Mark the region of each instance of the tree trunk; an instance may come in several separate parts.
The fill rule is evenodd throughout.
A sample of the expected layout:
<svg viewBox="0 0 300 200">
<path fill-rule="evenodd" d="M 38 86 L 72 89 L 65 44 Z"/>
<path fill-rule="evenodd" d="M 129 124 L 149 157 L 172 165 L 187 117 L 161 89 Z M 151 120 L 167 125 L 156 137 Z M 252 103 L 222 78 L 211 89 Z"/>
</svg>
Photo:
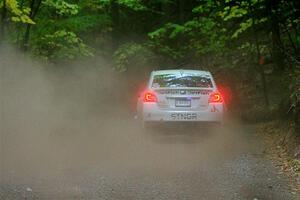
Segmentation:
<svg viewBox="0 0 300 200">
<path fill-rule="evenodd" d="M 23 41 L 22 49 L 25 51 L 27 51 L 29 47 L 30 32 L 31 30 L 32 24 L 28 24 L 27 23 L 26 28 Z M 42 0 L 37 0 L 37 5 L 35 7 L 35 3 L 36 1 L 34 0 L 32 0 L 31 3 L 30 7 L 31 11 L 29 15 L 29 16 L 33 21 L 40 7 L 41 3 Z"/>
<path fill-rule="evenodd" d="M 111 15 L 113 28 L 112 35 L 112 49 L 115 50 L 117 49 L 119 45 L 120 35 L 120 16 L 119 5 L 117 0 L 111 0 Z"/>
<path fill-rule="evenodd" d="M 193 15 L 193 14 L 192 10 L 198 5 L 196 0 L 177 0 L 178 14 L 179 22 L 182 24 L 188 20 L 192 19 Z"/>
<path fill-rule="evenodd" d="M 162 2 L 162 11 L 163 13 L 161 21 L 162 23 L 166 23 L 170 21 L 171 19 L 172 14 L 171 11 L 172 10 L 171 7 L 171 3 L 168 1 L 164 1 L 166 2 Z"/>
<path fill-rule="evenodd" d="M 6 21 L 7 11 L 6 4 L 6 0 L 3 0 L 3 5 L 1 15 L 0 30 L 0 43 L 3 39 L 4 41 L 6 29 Z"/>
<path fill-rule="evenodd" d="M 284 65 L 283 48 L 282 44 L 281 42 L 279 25 L 277 19 L 273 19 L 271 24 L 272 28 L 272 54 L 274 60 L 278 71 L 283 71 L 285 67 Z"/>
<path fill-rule="evenodd" d="M 263 93 L 265 104 L 267 106 L 269 106 L 269 100 L 267 88 L 266 78 L 265 73 L 263 67 L 263 63 L 259 63 L 260 59 L 262 58 L 260 50 L 260 46 L 259 42 L 258 37 L 256 26 L 256 21 L 255 19 L 253 5 L 252 7 L 251 1 L 248 1 L 249 6 L 253 24 L 252 25 L 253 34 L 256 47 L 257 55 L 257 60 L 256 64 L 259 65 L 259 72 L 261 77 L 261 81 Z"/>
<path fill-rule="evenodd" d="M 261 77 L 261 81 L 263 93 L 264 99 L 266 106 L 269 106 L 269 99 L 268 95 L 266 79 L 265 72 L 263 67 L 263 63 L 262 63 L 258 66 L 259 68 L 259 72 Z M 256 45 L 257 57 L 257 61 L 259 62 L 259 61 L 261 58 L 260 48 L 258 40 L 257 31 L 255 27 L 255 21 L 253 24 L 254 37 Z"/>
<path fill-rule="evenodd" d="M 27 24 L 25 32 L 23 41 L 22 50 L 26 51 L 24 52 L 28 51 L 29 47 L 29 41 L 30 35 L 31 25 L 29 24 Z"/>
<path fill-rule="evenodd" d="M 184 0 L 178 0 L 178 8 L 179 14 L 178 12 L 179 20 L 179 21 L 181 24 L 184 23 L 185 19 L 185 5 Z"/>
<path fill-rule="evenodd" d="M 285 24 L 284 25 L 286 29 L 287 34 L 291 45 L 296 55 L 298 55 L 298 50 L 293 40 L 288 28 L 287 28 Z"/>
<path fill-rule="evenodd" d="M 272 56 L 276 66 L 276 71 L 279 72 L 283 71 L 285 67 L 284 61 L 284 57 L 283 53 L 284 51 L 283 46 L 281 40 L 280 30 L 277 12 L 278 8 L 278 4 L 279 4 L 278 0 L 268 0 L 267 3 L 266 7 L 268 12 L 269 18 L 271 22 L 271 26 L 270 28 L 272 36 Z"/>
<path fill-rule="evenodd" d="M 21 42 L 22 44 L 21 38 L 20 40 L 21 36 L 22 24 L 17 24 L 16 26 L 17 32 L 17 36 L 15 37 L 17 37 L 16 39 L 18 46 L 22 47 L 21 46 Z M 24 0 L 21 0 L 20 5 L 20 10 L 23 10 L 24 4 Z"/>
</svg>

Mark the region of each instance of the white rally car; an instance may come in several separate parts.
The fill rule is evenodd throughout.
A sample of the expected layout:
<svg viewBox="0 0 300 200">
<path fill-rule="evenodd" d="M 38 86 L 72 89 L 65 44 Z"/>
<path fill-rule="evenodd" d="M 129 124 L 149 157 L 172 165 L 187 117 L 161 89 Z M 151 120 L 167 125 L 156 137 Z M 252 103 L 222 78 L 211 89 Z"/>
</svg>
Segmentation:
<svg viewBox="0 0 300 200">
<path fill-rule="evenodd" d="M 206 71 L 192 70 L 160 70 L 151 72 L 149 81 L 145 90 L 141 94 L 138 99 L 137 106 L 137 117 L 142 120 L 143 124 L 147 125 L 151 122 L 215 122 L 221 124 L 223 123 L 224 105 L 223 99 L 217 88 L 211 73 Z"/>
</svg>

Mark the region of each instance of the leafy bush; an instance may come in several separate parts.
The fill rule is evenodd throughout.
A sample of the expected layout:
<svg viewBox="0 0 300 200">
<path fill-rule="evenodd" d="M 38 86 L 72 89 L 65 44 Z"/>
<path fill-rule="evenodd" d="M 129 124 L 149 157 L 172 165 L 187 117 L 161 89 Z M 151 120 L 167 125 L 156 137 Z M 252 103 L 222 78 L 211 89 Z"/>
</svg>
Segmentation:
<svg viewBox="0 0 300 200">
<path fill-rule="evenodd" d="M 48 34 L 41 38 L 36 45 L 35 53 L 39 56 L 44 58 L 50 61 L 59 61 L 76 59 L 82 57 L 86 57 L 93 56 L 93 54 L 92 49 L 85 44 L 83 42 L 75 33 L 66 31 L 64 30 L 60 30 L 52 34 Z"/>
<path fill-rule="evenodd" d="M 57 15 L 62 16 L 69 16 L 78 14 L 79 10 L 79 6 L 75 4 L 71 4 L 66 2 L 67 1 L 59 0 L 47 0 L 42 3 L 46 6 L 50 8 L 48 9 L 53 9 Z"/>
<path fill-rule="evenodd" d="M 124 72 L 128 70 L 129 68 L 137 66 L 137 62 L 139 67 L 140 66 L 144 66 L 148 64 L 153 59 L 154 55 L 145 45 L 135 43 L 131 42 L 132 43 L 126 43 L 120 46 L 113 56 L 114 60 L 114 69 L 119 72 Z"/>
<path fill-rule="evenodd" d="M 19 4 L 21 4 L 16 0 L 6 0 L 5 2 L 7 10 L 11 13 L 11 20 L 14 22 L 20 23 L 35 24 L 35 22 L 31 19 L 29 15 L 30 15 L 30 8 L 23 6 L 25 5 L 20 6 Z M 2 9 L 4 4 L 4 1 L 2 0 L 0 0 L 0 9 Z"/>
<path fill-rule="evenodd" d="M 161 55 L 169 57 L 173 59 L 182 59 L 185 54 L 187 50 L 188 46 L 188 44 L 183 44 L 177 41 L 182 41 L 187 39 L 182 37 L 185 31 L 185 27 L 181 25 L 173 23 L 167 23 L 162 27 L 150 33 L 148 33 L 148 35 L 150 39 L 150 43 L 151 47 L 153 50 Z"/>
</svg>

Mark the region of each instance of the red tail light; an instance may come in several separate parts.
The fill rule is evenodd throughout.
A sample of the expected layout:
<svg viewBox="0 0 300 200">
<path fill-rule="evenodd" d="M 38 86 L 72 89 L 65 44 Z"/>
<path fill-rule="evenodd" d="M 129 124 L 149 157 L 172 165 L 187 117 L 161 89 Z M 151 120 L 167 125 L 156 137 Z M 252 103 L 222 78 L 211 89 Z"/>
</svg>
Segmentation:
<svg viewBox="0 0 300 200">
<path fill-rule="evenodd" d="M 209 99 L 209 103 L 222 103 L 223 101 L 223 99 L 221 93 L 217 92 L 213 92 L 210 96 Z"/>
<path fill-rule="evenodd" d="M 145 93 L 144 94 L 144 102 L 157 102 L 157 98 L 155 94 L 152 92 L 147 92 Z"/>
</svg>

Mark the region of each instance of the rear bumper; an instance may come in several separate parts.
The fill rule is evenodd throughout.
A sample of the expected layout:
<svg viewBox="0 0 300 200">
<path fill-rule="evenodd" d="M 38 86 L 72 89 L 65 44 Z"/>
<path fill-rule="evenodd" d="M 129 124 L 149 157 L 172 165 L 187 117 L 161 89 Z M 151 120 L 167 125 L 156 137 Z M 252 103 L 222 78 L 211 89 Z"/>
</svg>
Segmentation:
<svg viewBox="0 0 300 200">
<path fill-rule="evenodd" d="M 224 107 L 222 103 L 211 104 L 204 110 L 165 110 L 161 109 L 154 103 L 145 103 L 143 106 L 142 117 L 144 122 L 200 122 L 221 122 L 223 121 L 223 117 Z"/>
</svg>

